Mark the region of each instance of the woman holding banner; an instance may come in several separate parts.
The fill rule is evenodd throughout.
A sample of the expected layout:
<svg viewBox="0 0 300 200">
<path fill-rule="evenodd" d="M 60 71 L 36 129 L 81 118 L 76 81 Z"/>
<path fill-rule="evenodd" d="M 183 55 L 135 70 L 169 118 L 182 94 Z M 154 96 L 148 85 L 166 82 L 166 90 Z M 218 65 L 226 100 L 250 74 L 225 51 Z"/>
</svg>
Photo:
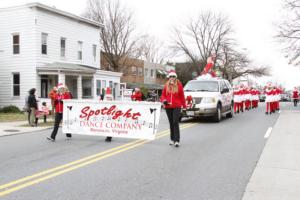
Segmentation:
<svg viewBox="0 0 300 200">
<path fill-rule="evenodd" d="M 180 136 L 179 121 L 181 108 L 186 108 L 186 106 L 184 94 L 183 87 L 181 83 L 177 78 L 177 73 L 173 70 L 171 70 L 168 75 L 169 80 L 166 83 L 163 90 L 161 98 L 161 102 L 163 102 L 167 115 L 169 121 L 170 129 L 170 138 L 171 140 L 169 144 L 171 145 L 175 145 L 175 147 L 179 147 L 180 143 Z"/>
</svg>

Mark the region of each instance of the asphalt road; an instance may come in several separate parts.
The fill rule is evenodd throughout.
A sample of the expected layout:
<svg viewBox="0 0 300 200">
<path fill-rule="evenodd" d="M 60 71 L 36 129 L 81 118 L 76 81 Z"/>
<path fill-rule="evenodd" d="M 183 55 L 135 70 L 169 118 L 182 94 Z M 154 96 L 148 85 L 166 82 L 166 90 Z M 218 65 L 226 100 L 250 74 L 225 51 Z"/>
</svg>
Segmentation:
<svg viewBox="0 0 300 200">
<path fill-rule="evenodd" d="M 157 139 L 149 142 L 138 140 L 116 138 L 110 143 L 105 143 L 103 137 L 96 137 L 75 135 L 71 140 L 67 140 L 60 132 L 55 143 L 45 140 L 52 130 L 4 137 L 0 137 L 0 198 L 4 200 L 42 200 L 46 199 L 65 200 L 89 199 L 98 200 L 154 200 L 158 199 L 173 200 L 240 200 L 266 142 L 265 134 L 269 127 L 273 127 L 280 114 L 265 115 L 263 105 L 259 108 L 235 116 L 231 119 L 224 119 L 219 123 L 215 123 L 208 120 L 185 120 L 181 125 L 181 147 L 177 148 L 169 146 L 168 124 L 165 113 L 162 113 Z M 290 104 L 282 104 L 283 109 L 289 108 Z"/>
</svg>

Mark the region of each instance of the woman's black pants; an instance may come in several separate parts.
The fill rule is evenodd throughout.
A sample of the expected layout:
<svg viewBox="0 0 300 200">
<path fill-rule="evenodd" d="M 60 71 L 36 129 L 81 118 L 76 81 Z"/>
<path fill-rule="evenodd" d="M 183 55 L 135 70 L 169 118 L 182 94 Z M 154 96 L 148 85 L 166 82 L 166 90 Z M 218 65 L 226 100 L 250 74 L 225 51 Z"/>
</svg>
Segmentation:
<svg viewBox="0 0 300 200">
<path fill-rule="evenodd" d="M 179 126 L 180 110 L 182 109 L 178 108 L 166 108 L 166 111 L 169 122 L 170 128 L 170 139 L 175 142 L 180 142 L 180 133 Z"/>
</svg>

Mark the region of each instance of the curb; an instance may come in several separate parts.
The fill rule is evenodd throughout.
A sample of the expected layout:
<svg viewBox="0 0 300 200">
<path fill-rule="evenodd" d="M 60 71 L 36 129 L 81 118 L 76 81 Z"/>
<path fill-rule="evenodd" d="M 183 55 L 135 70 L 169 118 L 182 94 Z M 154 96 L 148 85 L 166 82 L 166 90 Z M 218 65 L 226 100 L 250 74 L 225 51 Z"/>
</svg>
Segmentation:
<svg viewBox="0 0 300 200">
<path fill-rule="evenodd" d="M 24 134 L 29 133 L 33 133 L 46 130 L 54 128 L 52 127 L 48 127 L 43 129 L 37 130 L 33 130 L 22 132 L 8 133 L 10 134 L 4 135 L 0 135 L 0 137 L 7 137 L 11 136 Z"/>
</svg>

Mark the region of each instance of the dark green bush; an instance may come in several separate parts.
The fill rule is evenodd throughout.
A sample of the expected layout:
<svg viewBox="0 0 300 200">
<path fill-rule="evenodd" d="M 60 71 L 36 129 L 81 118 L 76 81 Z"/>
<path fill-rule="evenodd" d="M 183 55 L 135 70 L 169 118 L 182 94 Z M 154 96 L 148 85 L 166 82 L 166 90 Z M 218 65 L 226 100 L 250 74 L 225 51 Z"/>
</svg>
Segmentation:
<svg viewBox="0 0 300 200">
<path fill-rule="evenodd" d="M 0 113 L 21 113 L 21 110 L 17 107 L 13 105 L 9 105 L 11 106 L 8 106 L 0 108 Z"/>
</svg>

